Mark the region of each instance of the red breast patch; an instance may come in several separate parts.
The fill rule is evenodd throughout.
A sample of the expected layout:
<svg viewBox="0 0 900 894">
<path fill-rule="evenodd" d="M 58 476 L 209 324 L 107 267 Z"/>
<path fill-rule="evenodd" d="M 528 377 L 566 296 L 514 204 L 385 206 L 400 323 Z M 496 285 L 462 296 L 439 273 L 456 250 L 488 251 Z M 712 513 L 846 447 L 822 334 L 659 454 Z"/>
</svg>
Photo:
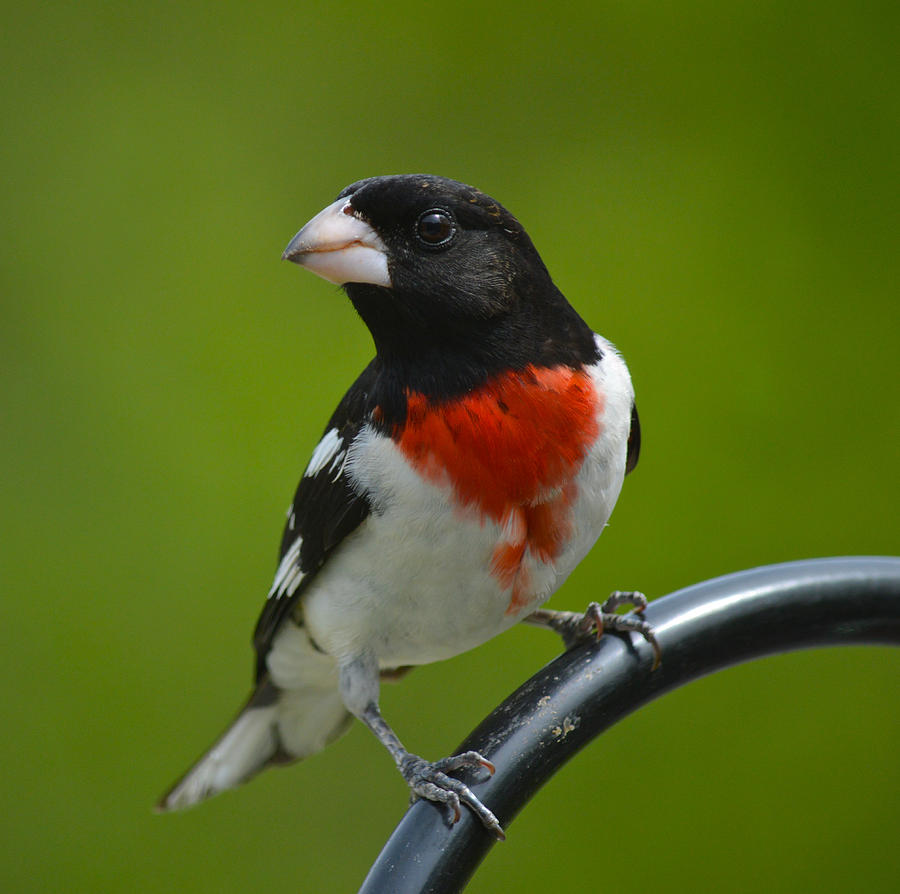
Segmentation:
<svg viewBox="0 0 900 894">
<path fill-rule="evenodd" d="M 548 369 L 529 367 L 521 371 L 502 374 L 465 396 L 437 405 L 418 392 L 407 392 L 407 420 L 393 432 L 393 438 L 410 463 L 428 480 L 450 488 L 459 507 L 476 508 L 483 516 L 503 525 L 503 538 L 494 551 L 491 570 L 503 587 L 513 589 L 507 614 L 514 612 L 530 601 L 526 568 L 521 564 L 527 552 L 546 563 L 560 554 L 571 532 L 571 506 L 577 495 L 573 480 L 600 431 L 598 420 L 604 402 L 587 373 L 562 366 Z"/>
</svg>

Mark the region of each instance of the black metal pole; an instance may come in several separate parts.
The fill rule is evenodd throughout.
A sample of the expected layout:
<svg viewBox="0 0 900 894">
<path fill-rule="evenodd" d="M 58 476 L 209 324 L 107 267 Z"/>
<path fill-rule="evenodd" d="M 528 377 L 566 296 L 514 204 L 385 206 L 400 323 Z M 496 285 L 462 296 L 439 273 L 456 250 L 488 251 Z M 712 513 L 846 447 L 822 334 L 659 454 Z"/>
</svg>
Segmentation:
<svg viewBox="0 0 900 894">
<path fill-rule="evenodd" d="M 596 644 L 572 649 L 543 668 L 490 714 L 458 749 L 477 750 L 497 766 L 495 776 L 480 784 L 468 783 L 505 827 L 534 794 L 566 761 L 610 726 L 648 702 L 698 677 L 754 658 L 804 648 L 829 645 L 900 644 L 900 557 L 845 557 L 793 562 L 747 570 L 694 585 L 653 601 L 645 613 L 662 647 L 662 667 L 651 673 L 653 657 L 650 645 L 638 637 L 606 636 Z M 443 815 L 433 804 L 421 801 L 412 806 L 396 828 L 365 879 L 359 894 L 447 894 L 461 890 L 496 840 L 466 810 L 452 830 L 444 824 Z"/>
</svg>

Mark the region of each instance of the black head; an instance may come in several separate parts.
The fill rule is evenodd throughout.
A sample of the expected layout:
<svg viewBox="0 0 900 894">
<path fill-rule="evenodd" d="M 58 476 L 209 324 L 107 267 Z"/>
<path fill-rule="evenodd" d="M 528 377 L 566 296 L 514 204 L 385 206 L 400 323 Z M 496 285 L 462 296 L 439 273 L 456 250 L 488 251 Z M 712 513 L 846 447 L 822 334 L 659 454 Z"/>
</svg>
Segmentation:
<svg viewBox="0 0 900 894">
<path fill-rule="evenodd" d="M 396 175 L 361 180 L 343 189 L 337 200 L 299 232 L 284 255 L 343 287 L 372 333 L 381 361 L 403 367 L 405 378 L 447 378 L 447 370 L 461 380 L 456 388 L 470 387 L 470 380 L 504 367 L 522 367 L 530 363 L 581 363 L 596 355 L 593 336 L 555 286 L 524 228 L 501 204 L 469 185 L 431 175 Z"/>
<path fill-rule="evenodd" d="M 495 200 L 476 189 L 455 181 L 429 175 L 403 175 L 367 179 L 347 187 L 339 197 L 348 199 L 356 212 L 376 230 L 387 248 L 391 287 L 398 296 L 404 295 L 412 319 L 441 319 L 445 325 L 457 320 L 490 318 L 506 312 L 516 301 L 520 291 L 534 286 L 548 287 L 550 278 L 538 254 L 519 222 Z"/>
</svg>

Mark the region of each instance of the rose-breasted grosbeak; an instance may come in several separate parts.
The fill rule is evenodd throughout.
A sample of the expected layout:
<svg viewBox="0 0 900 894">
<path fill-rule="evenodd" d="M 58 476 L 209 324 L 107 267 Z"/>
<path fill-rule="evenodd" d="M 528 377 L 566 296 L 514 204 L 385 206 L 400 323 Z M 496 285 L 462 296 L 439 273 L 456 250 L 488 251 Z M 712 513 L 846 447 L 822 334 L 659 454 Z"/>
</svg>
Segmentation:
<svg viewBox="0 0 900 894">
<path fill-rule="evenodd" d="M 428 174 L 375 177 L 350 185 L 293 238 L 283 256 L 343 288 L 372 334 L 377 353 L 336 408 L 297 488 L 281 542 L 280 562 L 256 628 L 256 688 L 241 713 L 205 756 L 161 799 L 160 810 L 183 808 L 240 783 L 268 765 L 309 757 L 341 734 L 355 715 L 385 744 L 414 794 L 444 804 L 452 822 L 464 802 L 496 836 L 503 837 L 498 821 L 461 781 L 447 774 L 462 768 L 494 769 L 482 756 L 472 751 L 431 763 L 407 751 L 378 710 L 380 678 L 400 669 L 457 655 L 523 620 L 553 628 L 570 644 L 604 628 L 640 632 L 659 653 L 649 626 L 638 617 L 611 613 L 620 604 L 646 605 L 641 594 L 616 594 L 601 608 L 593 604 L 585 615 L 540 609 L 591 548 L 610 516 L 626 473 L 638 462 L 639 429 L 629 372 L 615 348 L 586 325 L 556 287 L 524 229 L 499 203 L 472 187 Z"/>
</svg>

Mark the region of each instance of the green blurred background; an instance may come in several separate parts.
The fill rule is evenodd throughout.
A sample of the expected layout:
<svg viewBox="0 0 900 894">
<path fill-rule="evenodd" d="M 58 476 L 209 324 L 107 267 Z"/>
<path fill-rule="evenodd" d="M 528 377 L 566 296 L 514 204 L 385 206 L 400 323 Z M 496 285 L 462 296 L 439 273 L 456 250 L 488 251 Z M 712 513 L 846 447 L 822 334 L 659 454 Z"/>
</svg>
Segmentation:
<svg viewBox="0 0 900 894">
<path fill-rule="evenodd" d="M 361 726 L 323 754 L 180 816 L 153 816 L 149 805 L 219 731 L 249 689 L 250 634 L 270 580 L 286 504 L 330 411 L 372 351 L 368 335 L 339 291 L 278 259 L 289 237 L 348 182 L 377 173 L 431 171 L 471 182 L 497 197 L 523 221 L 561 287 L 590 323 L 622 348 L 633 371 L 644 428 L 644 452 L 604 538 L 552 604 L 576 608 L 614 588 L 639 588 L 654 596 L 730 570 L 809 556 L 898 552 L 899 333 L 897 3 L 595 2 L 577 4 L 123 3 L 5 3 L 0 48 L 2 287 L 2 630 L 4 673 L 2 891 L 354 891 L 404 809 L 407 795 L 388 757 Z M 895 891 L 900 870 L 900 653 L 874 648 L 808 652 L 755 663 L 699 682 L 633 715 L 572 762 L 512 825 L 472 883 L 470 891 Z M 411 749 L 442 757 L 506 694 L 559 651 L 554 637 L 522 628 L 455 660 L 421 669 L 383 695 L 384 712 Z"/>
</svg>

